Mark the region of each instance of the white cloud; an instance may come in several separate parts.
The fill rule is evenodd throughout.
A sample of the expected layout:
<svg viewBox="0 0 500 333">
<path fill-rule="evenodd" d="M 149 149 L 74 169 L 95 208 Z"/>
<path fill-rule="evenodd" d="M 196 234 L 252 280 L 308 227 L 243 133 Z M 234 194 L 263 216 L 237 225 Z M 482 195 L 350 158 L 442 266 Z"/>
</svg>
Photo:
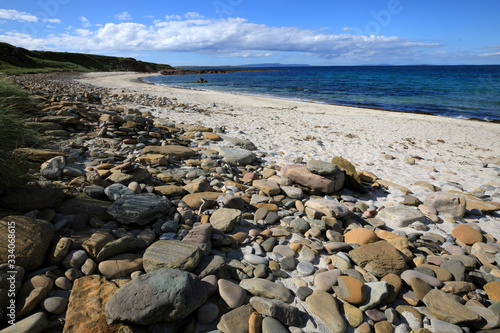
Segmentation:
<svg viewBox="0 0 500 333">
<path fill-rule="evenodd" d="M 36 16 L 26 12 L 22 12 L 12 9 L 0 9 L 0 19 L 13 20 L 13 21 L 24 22 L 39 22 L 39 21 L 51 23 L 56 24 L 60 24 L 62 20 L 54 18 L 50 19 L 42 19 Z"/>
<path fill-rule="evenodd" d="M 86 28 L 91 26 L 91 24 L 89 20 L 85 17 L 84 16 L 80 16 L 79 19 L 81 22 L 83 27 Z"/>
<path fill-rule="evenodd" d="M 0 40 L 7 36 L 14 45 L 23 45 L 28 48 L 34 48 L 42 45 L 46 48 L 60 50 L 62 45 L 65 49 L 96 53 L 113 51 L 128 52 L 160 51 L 167 52 L 192 52 L 225 56 L 263 57 L 278 53 L 296 53 L 304 55 L 314 54 L 324 59 L 347 58 L 366 59 L 376 57 L 408 57 L 441 46 L 437 43 L 418 42 L 396 37 L 352 35 L 329 33 L 295 27 L 274 27 L 262 24 L 251 23 L 242 18 L 212 19 L 203 18 L 192 13 L 187 13 L 192 19 L 169 21 L 161 21 L 149 26 L 131 22 L 117 24 L 111 23 L 89 30 L 85 29 L 69 30 L 65 33 L 50 35 L 43 39 L 13 40 L 21 37 L 17 35 L 0 35 Z"/>
<path fill-rule="evenodd" d="M 126 11 L 123 12 L 115 15 L 115 18 L 122 21 L 127 21 L 132 19 L 131 15 Z"/>
<path fill-rule="evenodd" d="M 203 16 L 198 13 L 194 12 L 189 12 L 184 15 L 184 17 L 187 19 L 191 19 L 204 18 Z"/>
<path fill-rule="evenodd" d="M 342 31 L 350 31 L 354 30 L 354 28 L 348 27 L 343 27 Z"/>
<path fill-rule="evenodd" d="M 31 14 L 24 12 L 20 12 L 16 10 L 12 9 L 0 9 L 0 18 L 3 19 L 19 21 L 24 22 L 35 22 L 39 21 L 39 18 Z"/>
<path fill-rule="evenodd" d="M 180 15 L 169 15 L 165 16 L 165 18 L 167 21 L 174 20 L 180 20 L 182 19 Z"/>
</svg>

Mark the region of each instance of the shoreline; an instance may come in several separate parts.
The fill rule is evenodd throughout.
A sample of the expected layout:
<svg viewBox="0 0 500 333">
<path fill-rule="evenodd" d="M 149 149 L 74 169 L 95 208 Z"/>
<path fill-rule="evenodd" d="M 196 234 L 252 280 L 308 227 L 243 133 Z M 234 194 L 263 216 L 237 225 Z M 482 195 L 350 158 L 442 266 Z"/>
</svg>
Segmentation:
<svg viewBox="0 0 500 333">
<path fill-rule="evenodd" d="M 436 114 L 428 111 L 407 111 L 395 110 L 370 106 L 354 105 L 348 105 L 324 102 L 315 100 L 301 99 L 296 99 L 289 97 L 283 97 L 279 96 L 254 94 L 247 92 L 226 91 L 211 89 L 200 89 L 192 87 L 173 86 L 157 84 L 143 80 L 145 78 L 153 75 L 146 76 L 138 77 L 137 82 L 175 89 L 179 89 L 199 91 L 215 92 L 236 95 L 267 98 L 285 100 L 317 104 L 329 105 L 343 107 L 348 107 L 362 109 L 374 110 L 391 112 L 415 114 L 449 118 L 455 119 L 475 121 L 497 124 L 500 124 L 500 119 L 489 120 L 485 118 L 470 117 L 470 118 L 458 116 L 458 117 Z M 177 74 L 175 75 L 184 75 L 189 73 Z M 158 76 L 162 75 L 154 75 Z"/>
<path fill-rule="evenodd" d="M 226 135 L 252 141 L 268 163 L 282 165 L 291 164 L 300 159 L 304 161 L 315 159 L 330 161 L 333 156 L 341 156 L 352 162 L 359 172 L 363 170 L 374 173 L 379 179 L 387 180 L 409 190 L 422 201 L 428 193 L 428 189 L 419 185 L 420 181 L 441 188 L 458 184 L 464 191 L 473 192 L 491 184 L 496 190 L 484 191 L 488 195 L 498 195 L 500 186 L 499 167 L 487 161 L 500 157 L 500 148 L 493 142 L 500 142 L 499 124 L 444 117 L 350 107 L 226 93 L 175 88 L 144 83 L 137 80 L 145 74 L 129 73 L 90 73 L 81 77 L 76 81 L 106 88 L 119 96 L 142 96 L 147 100 L 155 98 L 166 98 L 174 102 L 171 106 L 165 107 L 146 106 L 141 103 L 122 103 L 143 111 L 149 111 L 156 117 L 179 123 L 194 124 L 215 128 L 224 127 Z M 366 198 L 379 206 L 398 203 L 403 192 L 393 185 L 386 197 Z M 485 215 L 479 218 L 485 229 L 500 238 L 500 218 Z M 453 224 L 436 226 L 450 231 Z M 231 145 L 222 140 L 218 145 Z"/>
</svg>

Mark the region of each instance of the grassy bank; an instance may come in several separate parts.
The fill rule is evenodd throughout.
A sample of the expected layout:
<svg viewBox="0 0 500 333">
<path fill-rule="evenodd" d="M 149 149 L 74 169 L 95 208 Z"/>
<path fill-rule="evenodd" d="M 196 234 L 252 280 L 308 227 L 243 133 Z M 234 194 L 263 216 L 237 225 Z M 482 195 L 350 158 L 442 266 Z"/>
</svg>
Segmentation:
<svg viewBox="0 0 500 333">
<path fill-rule="evenodd" d="M 28 93 L 5 78 L 0 77 L 0 190 L 20 186 L 25 182 L 29 164 L 24 157 L 12 153 L 15 148 L 31 145 L 38 140 L 35 132 L 25 126 L 25 122 L 30 115 L 35 111 L 35 102 L 29 97 Z"/>
<path fill-rule="evenodd" d="M 36 51 L 31 51 L 5 43 L 0 43 L 0 74 L 9 75 L 13 75 L 56 72 L 80 72 L 103 71 L 123 71 L 154 72 L 173 69 L 171 66 L 140 61 L 133 58 L 116 57 L 76 53 L 62 52 Z"/>
</svg>

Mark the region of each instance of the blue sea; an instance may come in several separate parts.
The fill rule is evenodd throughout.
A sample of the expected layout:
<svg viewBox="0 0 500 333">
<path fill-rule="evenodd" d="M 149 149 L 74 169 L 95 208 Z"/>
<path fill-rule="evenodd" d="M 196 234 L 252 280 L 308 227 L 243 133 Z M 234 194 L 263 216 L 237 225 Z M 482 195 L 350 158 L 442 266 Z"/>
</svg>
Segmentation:
<svg viewBox="0 0 500 333">
<path fill-rule="evenodd" d="M 380 109 L 403 112 L 422 113 L 459 118 L 500 122 L 500 64 L 490 66 L 384 66 L 288 67 L 262 68 L 258 71 L 247 71 L 219 74 L 159 76 L 145 78 L 144 81 L 155 84 L 194 89 L 221 91 L 242 94 L 274 97 L 321 103 Z M 205 84 L 193 83 L 200 78 L 207 80 Z"/>
</svg>

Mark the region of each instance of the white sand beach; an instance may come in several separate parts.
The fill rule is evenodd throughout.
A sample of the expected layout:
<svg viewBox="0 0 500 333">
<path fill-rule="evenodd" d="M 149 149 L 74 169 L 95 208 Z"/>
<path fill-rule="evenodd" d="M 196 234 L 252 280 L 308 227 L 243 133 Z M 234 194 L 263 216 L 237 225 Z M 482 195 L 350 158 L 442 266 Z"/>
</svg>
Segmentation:
<svg viewBox="0 0 500 333">
<path fill-rule="evenodd" d="M 112 89 L 115 94 L 145 94 L 168 98 L 178 105 L 164 109 L 133 105 L 151 111 L 154 116 L 169 119 L 177 123 L 197 124 L 212 127 L 225 127 L 227 135 L 251 140 L 263 152 L 267 153 L 266 159 L 269 163 L 290 164 L 298 157 L 328 161 L 335 156 L 342 156 L 353 163 L 358 171 L 365 170 L 373 173 L 379 177 L 410 189 L 422 202 L 430 191 L 425 187 L 414 184 L 419 181 L 426 182 L 445 189 L 461 187 L 468 192 L 478 191 L 482 194 L 492 196 L 494 201 L 499 201 L 500 176 L 500 124 L 417 114 L 385 111 L 235 94 L 174 88 L 141 83 L 139 78 L 158 74 L 118 73 L 90 73 L 81 77 L 78 81 Z M 496 239 L 500 238 L 500 218 L 496 215 L 484 215 L 466 219 L 478 223 L 482 230 L 493 235 Z M 388 196 L 363 198 L 363 200 L 372 200 L 377 206 L 400 201 L 403 192 L 390 186 Z M 436 232 L 443 230 L 450 233 L 453 223 L 445 222 L 434 227 Z M 408 163 L 411 157 L 415 159 L 415 164 Z M 192 109 L 201 109 L 205 112 L 197 112 Z"/>
</svg>

